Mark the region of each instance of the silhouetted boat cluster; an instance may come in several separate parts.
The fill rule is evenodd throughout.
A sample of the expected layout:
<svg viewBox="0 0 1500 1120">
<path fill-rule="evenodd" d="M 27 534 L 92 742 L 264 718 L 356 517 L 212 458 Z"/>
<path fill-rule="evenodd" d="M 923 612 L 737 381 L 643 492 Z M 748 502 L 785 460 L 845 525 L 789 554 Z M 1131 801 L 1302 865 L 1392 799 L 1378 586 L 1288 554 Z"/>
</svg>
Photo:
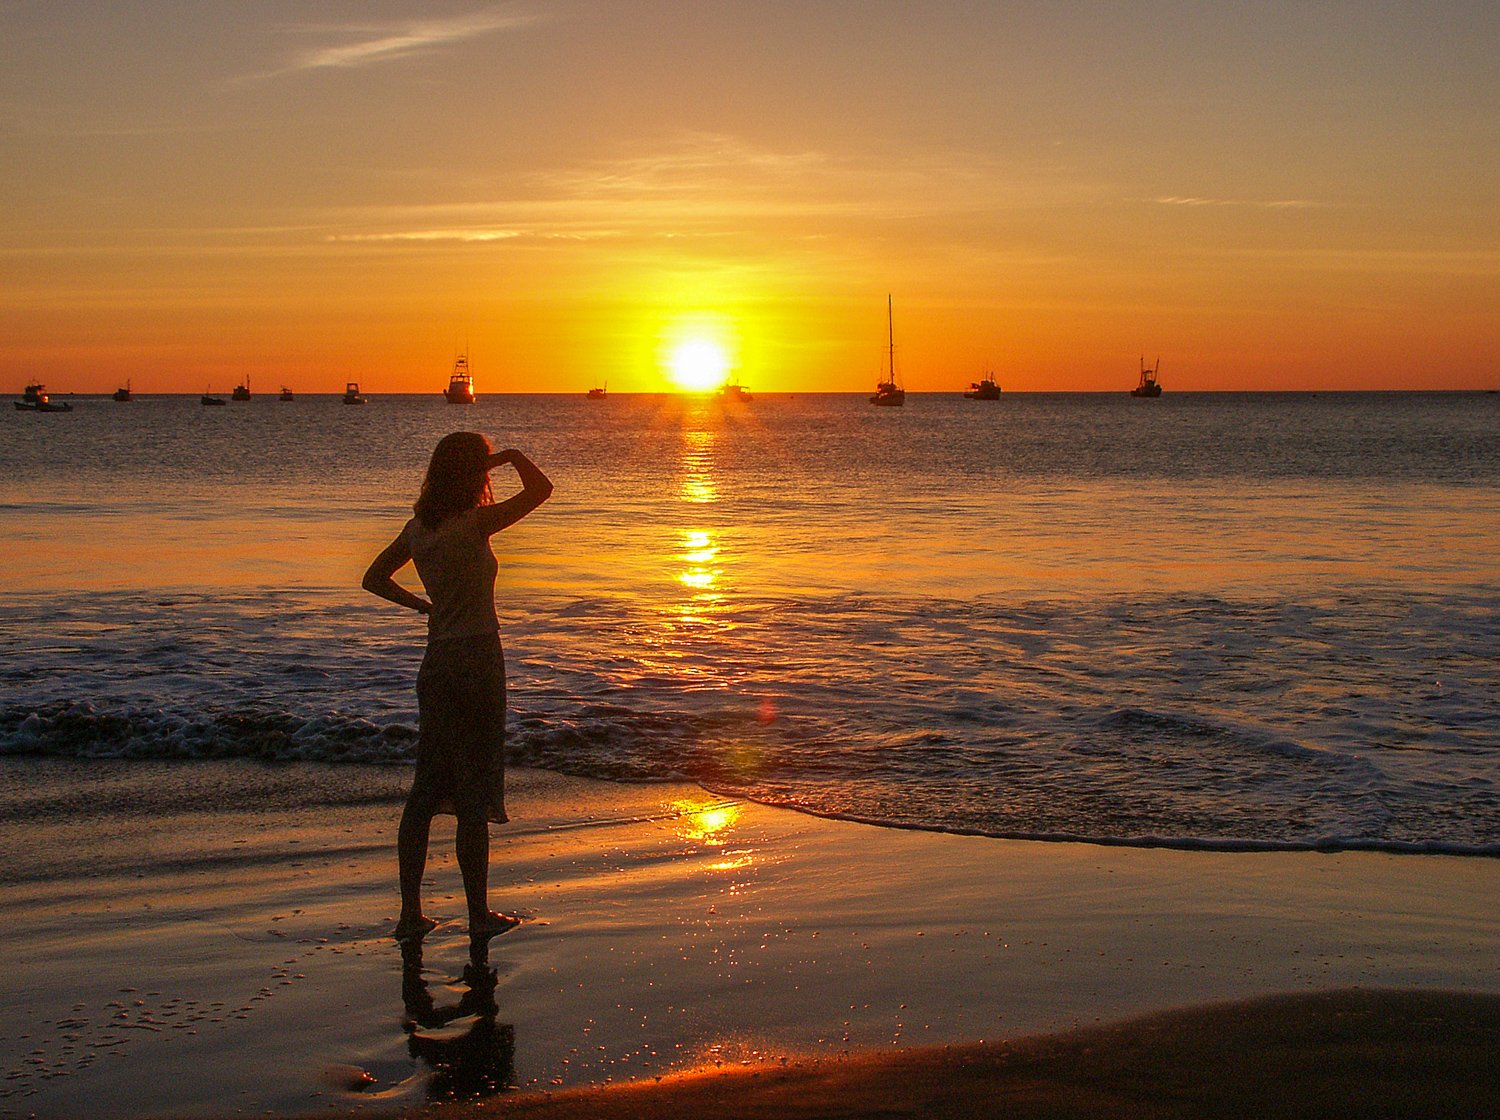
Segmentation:
<svg viewBox="0 0 1500 1120">
<path fill-rule="evenodd" d="M 868 403 L 882 407 L 899 407 L 905 404 L 906 392 L 897 378 L 894 355 L 893 299 L 888 293 L 887 304 L 888 329 L 886 366 Z M 456 357 L 443 397 L 449 404 L 474 404 L 476 397 L 468 356 L 465 352 Z M 51 401 L 41 383 L 26 385 L 23 400 L 12 402 L 17 410 L 44 412 L 71 412 L 71 403 Z M 1160 358 L 1152 367 L 1146 367 L 1142 355 L 1138 385 L 1129 392 L 1135 398 L 1153 398 L 1161 396 L 1163 389 L 1158 377 Z M 976 400 L 1000 400 L 1003 391 L 993 373 L 987 373 L 962 394 L 965 398 Z M 751 392 L 732 375 L 717 389 L 717 396 L 725 402 L 748 403 L 753 400 Z M 359 405 L 367 403 L 358 382 L 349 381 L 341 400 L 344 404 Z M 247 375 L 231 392 L 233 401 L 251 401 L 250 379 Z M 112 394 L 113 401 L 124 402 L 134 400 L 131 385 L 129 380 Z M 206 389 L 199 402 L 204 406 L 223 406 L 227 402 Z M 599 400 L 607 397 L 607 380 L 604 385 L 587 389 L 587 398 Z M 282 385 L 278 400 L 291 403 L 295 398 L 292 388 Z"/>
</svg>

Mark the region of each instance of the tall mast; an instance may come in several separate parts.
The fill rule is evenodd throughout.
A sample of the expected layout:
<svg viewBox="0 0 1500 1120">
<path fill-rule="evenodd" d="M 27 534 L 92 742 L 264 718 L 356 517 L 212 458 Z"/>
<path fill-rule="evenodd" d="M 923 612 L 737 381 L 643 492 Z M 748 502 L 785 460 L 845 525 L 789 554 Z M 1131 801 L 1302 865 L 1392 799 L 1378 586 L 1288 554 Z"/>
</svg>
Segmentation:
<svg viewBox="0 0 1500 1120">
<path fill-rule="evenodd" d="M 894 386 L 894 355 L 892 296 L 888 292 L 888 352 L 889 368 L 888 379 L 891 385 Z"/>
</svg>

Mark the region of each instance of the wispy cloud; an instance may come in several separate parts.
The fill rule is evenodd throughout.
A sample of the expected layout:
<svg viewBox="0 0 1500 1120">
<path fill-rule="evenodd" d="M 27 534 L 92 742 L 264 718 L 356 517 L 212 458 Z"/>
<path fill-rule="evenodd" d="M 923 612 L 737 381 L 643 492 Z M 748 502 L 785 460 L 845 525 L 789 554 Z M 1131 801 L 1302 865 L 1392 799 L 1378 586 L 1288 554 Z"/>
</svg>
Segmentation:
<svg viewBox="0 0 1500 1120">
<path fill-rule="evenodd" d="M 1163 205 L 1197 207 L 1237 207 L 1271 209 L 1305 209 L 1322 207 L 1327 204 L 1311 200 L 1295 199 L 1276 200 L 1228 199 L 1189 196 L 1164 196 L 1148 200 L 1154 203 Z"/>
<path fill-rule="evenodd" d="M 506 197 L 469 201 L 370 207 L 328 212 L 329 222 L 345 228 L 330 231 L 328 241 L 377 243 L 512 242 L 719 240 L 770 234 L 781 241 L 837 238 L 855 225 L 876 224 L 885 235 L 892 221 L 962 222 L 974 214 L 1037 208 L 1038 202 L 1028 184 L 1032 170 L 964 151 L 868 154 L 804 149 L 776 150 L 722 134 L 683 133 L 650 150 L 578 163 L 514 178 Z M 1103 197 L 1103 187 L 1052 178 L 1046 205 L 1065 206 Z"/>
<path fill-rule="evenodd" d="M 255 76 L 262 78 L 323 69 L 351 69 L 390 61 L 492 34 L 529 27 L 544 19 L 538 14 L 505 7 L 484 10 L 460 16 L 441 19 L 419 20 L 398 24 L 331 27 L 323 25 L 303 25 L 293 29 L 299 34 L 335 37 L 342 41 L 299 51 L 287 66 Z"/>
</svg>

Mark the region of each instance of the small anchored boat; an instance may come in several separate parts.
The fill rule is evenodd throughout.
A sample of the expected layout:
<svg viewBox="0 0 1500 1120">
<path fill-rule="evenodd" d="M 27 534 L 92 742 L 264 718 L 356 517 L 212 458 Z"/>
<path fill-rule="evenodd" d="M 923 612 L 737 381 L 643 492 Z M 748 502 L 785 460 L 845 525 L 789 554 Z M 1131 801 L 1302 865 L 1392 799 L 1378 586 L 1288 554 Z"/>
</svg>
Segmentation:
<svg viewBox="0 0 1500 1120">
<path fill-rule="evenodd" d="M 112 395 L 112 399 L 117 402 L 129 402 L 133 400 L 130 380 L 128 378 L 125 386 L 116 389 Z"/>
<path fill-rule="evenodd" d="M 996 400 L 1000 399 L 1002 391 L 992 373 L 971 384 L 970 390 L 964 392 L 964 396 L 969 399 L 982 400 Z"/>
<path fill-rule="evenodd" d="M 42 412 L 70 412 L 74 409 L 69 402 L 53 402 L 45 390 L 45 386 L 40 383 L 33 383 L 25 386 L 22 400 L 13 402 L 15 410 Z"/>
<path fill-rule="evenodd" d="M 1162 392 L 1162 387 L 1157 377 L 1160 358 L 1153 366 L 1148 368 L 1144 366 L 1144 359 L 1142 355 L 1140 370 L 1140 379 L 1138 385 L 1129 392 L 1131 396 L 1145 398 L 1155 398 L 1160 396 Z"/>
<path fill-rule="evenodd" d="M 887 407 L 897 407 L 904 406 L 905 398 L 905 391 L 896 381 L 894 370 L 894 354 L 892 298 L 888 293 L 888 365 L 887 374 L 884 380 L 878 381 L 876 393 L 868 399 L 872 405 Z"/>
<path fill-rule="evenodd" d="M 449 404 L 473 404 L 475 400 L 472 375 L 470 370 L 467 354 L 461 354 L 455 358 L 453 370 L 450 376 L 449 384 L 443 395 Z"/>
<path fill-rule="evenodd" d="M 282 385 L 279 396 L 279 400 L 283 402 L 291 402 L 295 400 L 294 394 L 291 388 Z"/>
<path fill-rule="evenodd" d="M 748 404 L 753 399 L 749 390 L 738 382 L 737 378 L 731 378 L 718 388 L 718 395 L 722 400 Z"/>
<path fill-rule="evenodd" d="M 235 401 L 249 401 L 253 398 L 250 389 L 250 378 L 247 376 L 244 381 L 233 389 L 231 395 L 231 399 Z"/>
<path fill-rule="evenodd" d="M 359 382 L 346 382 L 346 389 L 341 402 L 347 405 L 362 405 L 367 403 L 366 398 L 361 394 Z"/>
<path fill-rule="evenodd" d="M 603 387 L 593 387 L 588 390 L 586 396 L 591 399 L 604 399 L 607 394 L 607 379 Z"/>
<path fill-rule="evenodd" d="M 225 399 L 213 396 L 211 390 L 211 386 L 205 388 L 204 394 L 200 398 L 200 404 L 205 407 L 218 406 L 225 406 L 227 403 Z"/>
</svg>

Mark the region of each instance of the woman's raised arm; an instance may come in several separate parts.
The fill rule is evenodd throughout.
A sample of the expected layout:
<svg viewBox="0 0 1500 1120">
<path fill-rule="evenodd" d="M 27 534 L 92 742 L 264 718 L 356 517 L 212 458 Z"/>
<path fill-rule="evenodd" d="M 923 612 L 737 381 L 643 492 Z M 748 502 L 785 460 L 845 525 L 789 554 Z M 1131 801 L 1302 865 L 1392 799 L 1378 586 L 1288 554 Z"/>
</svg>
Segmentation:
<svg viewBox="0 0 1500 1120">
<path fill-rule="evenodd" d="M 550 497 L 554 488 L 547 476 L 522 452 L 512 448 L 492 454 L 489 461 L 490 469 L 508 463 L 515 467 L 523 487 L 521 492 L 504 501 L 479 509 L 480 522 L 488 534 L 498 532 L 526 516 Z"/>
</svg>

